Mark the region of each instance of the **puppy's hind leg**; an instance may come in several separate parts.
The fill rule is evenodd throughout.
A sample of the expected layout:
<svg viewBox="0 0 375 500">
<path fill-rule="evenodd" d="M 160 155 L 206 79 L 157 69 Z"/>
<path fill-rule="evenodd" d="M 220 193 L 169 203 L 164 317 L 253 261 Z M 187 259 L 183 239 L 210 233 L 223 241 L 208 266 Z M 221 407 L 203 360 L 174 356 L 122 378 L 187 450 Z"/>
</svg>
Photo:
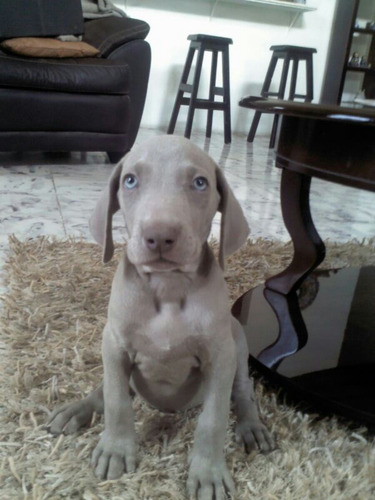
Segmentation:
<svg viewBox="0 0 375 500">
<path fill-rule="evenodd" d="M 104 411 L 103 388 L 102 384 L 85 398 L 79 401 L 61 406 L 54 411 L 49 418 L 46 427 L 52 434 L 72 434 L 76 432 L 81 428 L 88 425 L 91 422 L 94 411 L 102 415 Z"/>
<path fill-rule="evenodd" d="M 237 368 L 233 384 L 232 393 L 232 399 L 235 405 L 235 413 L 237 418 L 236 435 L 236 439 L 239 444 L 244 443 L 245 451 L 249 452 L 258 446 L 261 451 L 266 452 L 270 451 L 275 448 L 273 440 L 268 431 L 260 419 L 258 412 L 257 404 L 254 391 L 253 382 L 249 376 L 248 360 L 249 354 L 246 338 L 242 326 L 233 316 L 232 321 L 232 331 L 237 350 Z"/>
</svg>

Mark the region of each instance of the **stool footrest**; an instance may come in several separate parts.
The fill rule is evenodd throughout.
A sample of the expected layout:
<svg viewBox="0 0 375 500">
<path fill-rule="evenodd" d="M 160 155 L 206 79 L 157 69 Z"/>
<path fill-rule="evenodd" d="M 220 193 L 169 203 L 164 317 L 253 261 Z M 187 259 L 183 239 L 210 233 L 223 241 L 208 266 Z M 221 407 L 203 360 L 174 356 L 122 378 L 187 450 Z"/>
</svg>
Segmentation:
<svg viewBox="0 0 375 500">
<path fill-rule="evenodd" d="M 194 108 L 201 109 L 223 110 L 227 109 L 227 103 L 223 102 L 212 101 L 205 99 L 195 99 L 193 104 Z M 181 106 L 182 105 L 190 105 L 192 99 L 185 97 L 180 101 Z"/>
<path fill-rule="evenodd" d="M 193 89 L 193 85 L 184 83 L 181 83 L 179 87 L 179 91 L 188 92 L 190 92 L 191 93 Z"/>
<path fill-rule="evenodd" d="M 279 92 L 269 92 L 267 91 L 262 93 L 262 97 L 270 97 L 268 96 L 275 97 L 279 97 Z"/>
<path fill-rule="evenodd" d="M 179 89 L 179 91 L 187 92 L 188 93 L 192 93 L 193 89 L 193 85 L 189 84 L 180 84 Z M 215 87 L 213 90 L 213 94 L 219 96 L 224 96 L 224 88 L 220 87 Z"/>
</svg>

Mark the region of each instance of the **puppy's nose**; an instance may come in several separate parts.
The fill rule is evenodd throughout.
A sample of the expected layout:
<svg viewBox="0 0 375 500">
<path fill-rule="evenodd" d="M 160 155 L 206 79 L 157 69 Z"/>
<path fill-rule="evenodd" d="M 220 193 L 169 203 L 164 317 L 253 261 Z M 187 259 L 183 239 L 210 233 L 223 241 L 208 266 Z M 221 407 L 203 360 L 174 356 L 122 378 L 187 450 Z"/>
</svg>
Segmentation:
<svg viewBox="0 0 375 500">
<path fill-rule="evenodd" d="M 151 251 L 164 253 L 171 249 L 174 246 L 175 240 L 171 239 L 166 239 L 158 237 L 151 237 L 146 239 L 145 238 L 146 245 Z"/>
<path fill-rule="evenodd" d="M 146 247 L 153 252 L 157 252 L 162 254 L 168 252 L 174 247 L 178 237 L 179 232 L 179 228 L 172 226 L 167 226 L 165 227 L 156 227 L 150 228 L 145 230 L 143 236 Z"/>
</svg>

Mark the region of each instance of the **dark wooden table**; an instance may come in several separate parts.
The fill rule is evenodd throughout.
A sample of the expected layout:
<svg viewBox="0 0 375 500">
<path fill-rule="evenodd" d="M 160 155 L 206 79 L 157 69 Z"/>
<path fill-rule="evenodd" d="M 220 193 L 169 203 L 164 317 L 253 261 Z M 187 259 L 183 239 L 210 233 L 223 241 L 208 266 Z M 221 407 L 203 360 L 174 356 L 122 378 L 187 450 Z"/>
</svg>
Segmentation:
<svg viewBox="0 0 375 500">
<path fill-rule="evenodd" d="M 273 380 L 289 389 L 294 396 L 313 404 L 316 409 L 336 412 L 369 424 L 375 424 L 375 267 L 370 266 L 360 269 L 346 269 L 327 272 L 314 270 L 325 258 L 325 247 L 314 225 L 310 211 L 309 196 L 312 177 L 375 192 L 375 110 L 368 108 L 354 108 L 272 100 L 258 100 L 250 97 L 240 100 L 240 106 L 266 112 L 283 115 L 276 151 L 276 166 L 282 168 L 281 187 L 281 205 L 284 222 L 294 244 L 294 257 L 287 268 L 266 281 L 265 286 L 249 291 L 235 303 L 233 310 L 245 328 L 253 363 Z"/>
</svg>

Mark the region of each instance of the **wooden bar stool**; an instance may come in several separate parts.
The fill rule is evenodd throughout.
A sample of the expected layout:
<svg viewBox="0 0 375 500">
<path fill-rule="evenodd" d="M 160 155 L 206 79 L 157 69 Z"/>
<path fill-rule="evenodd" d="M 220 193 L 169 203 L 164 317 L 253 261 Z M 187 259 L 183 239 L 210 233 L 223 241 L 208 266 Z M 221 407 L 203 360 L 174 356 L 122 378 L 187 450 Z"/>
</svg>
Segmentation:
<svg viewBox="0 0 375 500">
<path fill-rule="evenodd" d="M 288 100 L 302 99 L 306 102 L 311 102 L 313 98 L 313 54 L 317 52 L 316 49 L 304 47 L 288 45 L 276 45 L 269 48 L 273 51 L 261 92 L 261 97 L 275 97 L 278 99 L 284 99 L 290 64 L 292 61 L 292 71 L 289 91 Z M 299 65 L 300 61 L 304 61 L 306 66 L 306 94 L 296 94 L 296 88 Z M 278 91 L 270 91 L 272 80 L 277 64 L 279 60 L 283 60 L 283 65 Z M 251 125 L 247 139 L 248 142 L 253 142 L 261 115 L 261 111 L 256 111 Z M 269 147 L 273 148 L 275 144 L 279 115 L 275 114 L 274 118 Z"/>
<path fill-rule="evenodd" d="M 224 143 L 231 143 L 230 89 L 229 66 L 229 45 L 233 43 L 232 39 L 222 37 L 199 34 L 189 35 L 187 39 L 191 41 L 172 113 L 167 133 L 173 134 L 181 104 L 189 107 L 184 137 L 190 138 L 195 109 L 208 109 L 206 129 L 206 137 L 211 137 L 213 112 L 216 109 L 224 112 Z M 210 76 L 209 95 L 208 99 L 202 99 L 197 97 L 203 62 L 204 55 L 205 51 L 212 52 L 211 72 Z M 222 87 L 216 87 L 217 65 L 219 51 L 222 55 Z M 195 53 L 197 50 L 197 60 L 192 84 L 188 84 L 188 79 Z M 216 101 L 215 96 L 223 97 L 222 101 Z M 190 97 L 184 97 L 185 93 L 190 94 Z"/>
</svg>

